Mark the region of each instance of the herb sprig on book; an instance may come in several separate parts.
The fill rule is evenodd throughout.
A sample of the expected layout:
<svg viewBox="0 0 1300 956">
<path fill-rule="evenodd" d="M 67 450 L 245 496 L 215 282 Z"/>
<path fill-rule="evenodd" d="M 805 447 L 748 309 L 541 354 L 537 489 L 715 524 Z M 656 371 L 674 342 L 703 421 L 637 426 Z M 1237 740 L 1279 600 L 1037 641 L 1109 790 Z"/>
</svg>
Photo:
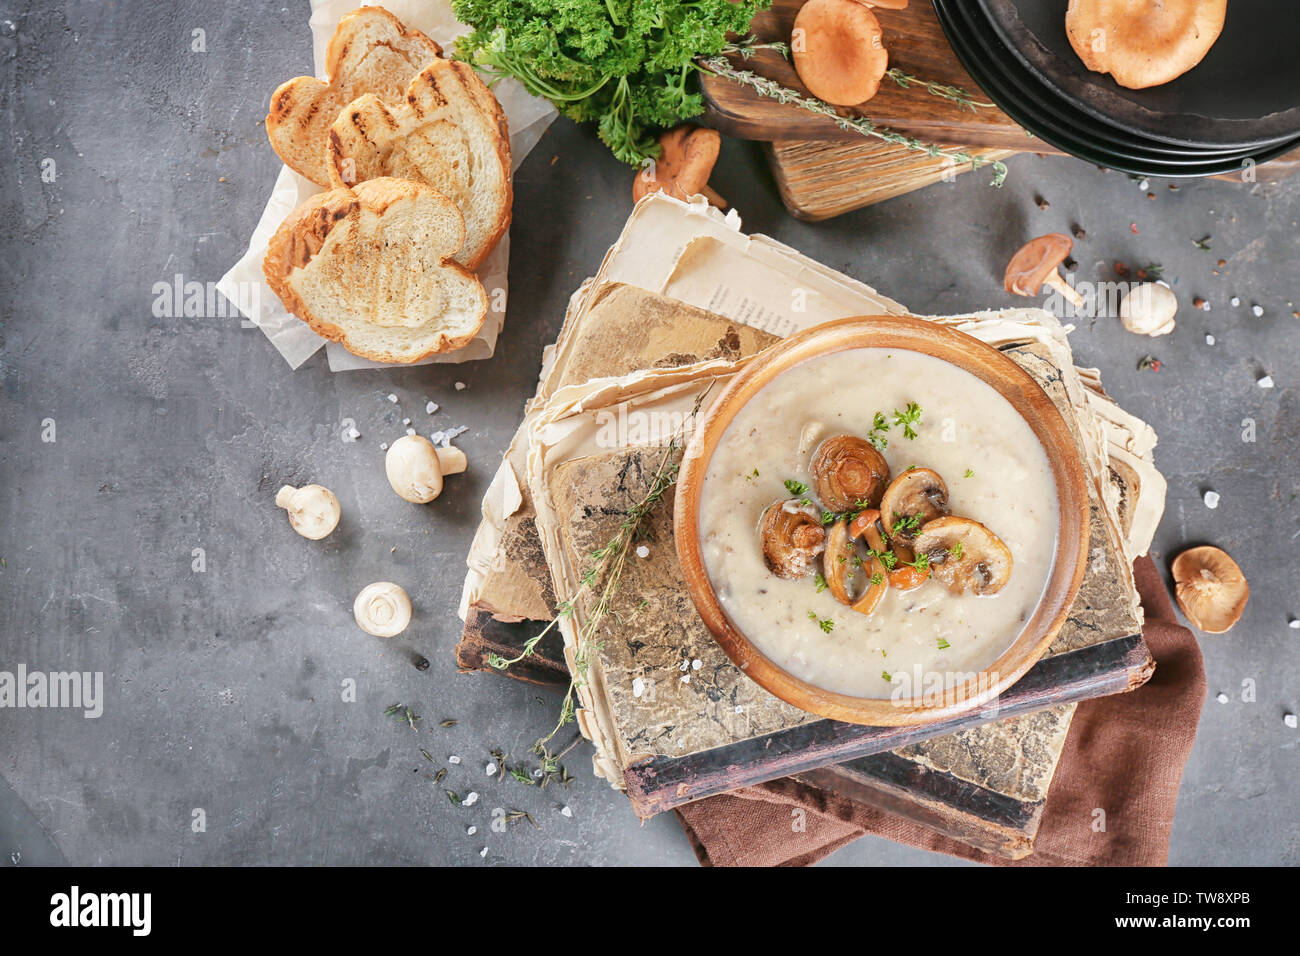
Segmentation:
<svg viewBox="0 0 1300 956">
<path fill-rule="evenodd" d="M 646 494 L 628 510 L 613 538 L 589 555 L 590 560 L 572 597 L 559 605 L 557 616 L 539 634 L 525 642 L 520 654 L 510 660 L 491 653 L 488 663 L 494 668 L 503 670 L 534 653 L 538 642 L 562 619 L 574 615 L 580 595 L 600 589 L 593 606 L 586 611 L 586 618 L 575 641 L 571 679 L 563 700 L 559 717 L 553 729 L 535 743 L 533 750 L 541 758 L 543 771 L 550 774 L 557 769 L 560 755 L 552 754 L 548 746 L 563 727 L 575 719 L 577 689 L 586 685 L 592 654 L 601 646 L 596 636 L 613 605 L 632 543 L 644 536 L 646 526 L 665 495 L 676 483 L 680 467 L 677 456 L 682 447 L 685 435 L 696 419 L 702 402 L 710 389 L 706 389 L 697 396 L 692 410 L 679 431 L 668 443 L 651 476 Z"/>
</svg>

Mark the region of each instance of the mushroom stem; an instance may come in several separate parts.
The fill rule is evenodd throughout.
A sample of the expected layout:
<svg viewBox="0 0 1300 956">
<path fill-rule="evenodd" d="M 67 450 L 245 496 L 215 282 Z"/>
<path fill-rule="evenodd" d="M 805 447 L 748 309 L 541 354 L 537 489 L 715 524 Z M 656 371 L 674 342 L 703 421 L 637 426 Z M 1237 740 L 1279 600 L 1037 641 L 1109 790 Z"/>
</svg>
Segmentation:
<svg viewBox="0 0 1300 956">
<path fill-rule="evenodd" d="M 1086 304 L 1084 299 L 1058 272 L 1054 271 L 1043 280 L 1045 284 L 1056 290 L 1077 309 L 1081 309 Z"/>
<path fill-rule="evenodd" d="M 709 186 L 705 184 L 699 192 L 708 200 L 709 204 L 719 209 L 725 210 L 728 205 L 727 201 L 719 194 Z"/>
</svg>

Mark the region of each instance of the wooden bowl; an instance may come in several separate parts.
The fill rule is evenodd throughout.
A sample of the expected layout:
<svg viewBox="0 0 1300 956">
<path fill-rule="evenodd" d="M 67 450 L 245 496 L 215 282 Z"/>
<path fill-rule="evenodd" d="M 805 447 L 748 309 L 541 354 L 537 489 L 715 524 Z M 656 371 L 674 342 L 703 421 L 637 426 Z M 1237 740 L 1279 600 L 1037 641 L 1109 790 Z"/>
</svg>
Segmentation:
<svg viewBox="0 0 1300 956">
<path fill-rule="evenodd" d="M 677 482 L 674 525 L 677 552 L 690 594 L 704 622 L 736 666 L 773 695 L 801 709 L 830 719 L 875 726 L 897 726 L 941 720 L 981 707 L 1017 681 L 1043 655 L 1064 622 L 1082 581 L 1088 546 L 1089 501 L 1083 465 L 1070 429 L 1051 399 L 1025 371 L 998 350 L 962 332 L 912 317 L 868 316 L 828 322 L 785 339 L 757 356 L 729 385 L 703 417 L 686 450 Z M 1039 604 L 1013 644 L 975 678 L 945 691 L 938 702 L 916 697 L 899 699 L 854 697 L 815 686 L 780 668 L 735 627 L 721 606 L 705 568 L 699 534 L 699 507 L 708 465 L 722 435 L 737 413 L 757 392 L 789 368 L 815 357 L 855 348 L 884 348 L 915 351 L 944 360 L 969 372 L 996 390 L 1025 420 L 1046 451 L 1057 493 L 1059 530 L 1051 573 Z"/>
</svg>

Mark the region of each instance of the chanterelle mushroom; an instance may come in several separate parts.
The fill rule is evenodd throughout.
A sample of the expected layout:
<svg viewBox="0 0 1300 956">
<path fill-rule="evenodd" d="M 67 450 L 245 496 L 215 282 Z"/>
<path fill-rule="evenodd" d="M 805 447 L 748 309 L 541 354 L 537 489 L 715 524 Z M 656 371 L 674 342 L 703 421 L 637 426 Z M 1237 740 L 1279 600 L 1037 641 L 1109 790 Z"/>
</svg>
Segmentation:
<svg viewBox="0 0 1300 956">
<path fill-rule="evenodd" d="M 387 581 L 370 584 L 360 592 L 354 602 L 354 616 L 359 626 L 367 633 L 379 637 L 392 637 L 402 632 L 409 624 L 412 614 L 412 607 L 408 595 L 399 585 Z"/>
<path fill-rule="evenodd" d="M 1220 37 L 1226 17 L 1227 0 L 1071 0 L 1066 15 L 1066 30 L 1072 46 L 1088 69 L 1101 73 L 1109 73 L 1119 85 L 1132 89 L 1141 89 L 1170 82 L 1197 65 Z"/>
<path fill-rule="evenodd" d="M 1123 325 L 1130 332 L 1154 337 L 1170 333 L 1175 327 L 1175 316 L 1178 306 L 1177 297 L 1171 289 L 1162 283 L 1143 283 L 1135 286 L 1127 292 L 1120 304 L 1120 318 Z"/>
<path fill-rule="evenodd" d="M 689 124 L 684 124 L 664 132 L 659 138 L 660 156 L 652 163 L 648 163 L 635 175 L 633 193 L 634 202 L 653 192 L 662 191 L 675 198 L 683 200 L 697 194 L 704 195 L 711 205 L 725 209 L 727 202 L 706 184 L 720 153 L 721 136 L 717 131 Z"/>
<path fill-rule="evenodd" d="M 1056 271 L 1069 255 L 1073 246 L 1073 240 L 1068 236 L 1059 233 L 1045 235 L 1032 239 L 1018 250 L 1009 262 L 1004 278 L 1004 288 L 1009 293 L 1029 297 L 1037 296 L 1044 284 L 1056 290 L 1077 308 L 1082 308 L 1086 300 Z"/>
<path fill-rule="evenodd" d="M 926 523 L 914 540 L 913 547 L 917 555 L 925 555 L 930 570 L 934 577 L 947 585 L 953 593 L 995 594 L 1003 588 L 1011 575 L 1013 559 L 1010 551 L 997 535 L 979 522 L 959 516 L 944 516 Z"/>
<path fill-rule="evenodd" d="M 287 511 L 290 523 L 295 532 L 308 539 L 319 540 L 329 535 L 338 524 L 341 512 L 338 500 L 332 492 L 320 485 L 310 484 L 297 489 L 287 485 L 278 490 L 275 500 L 277 506 Z"/>
<path fill-rule="evenodd" d="M 824 550 L 826 534 L 814 509 L 801 505 L 799 499 L 776 502 L 766 509 L 760 522 L 760 533 L 764 558 L 769 569 L 781 578 L 798 579 L 806 576 L 812 569 L 814 560 Z"/>
<path fill-rule="evenodd" d="M 866 440 L 850 435 L 838 435 L 826 439 L 818 446 L 811 463 L 813 489 L 825 508 L 836 513 L 877 506 L 890 478 L 889 466 L 878 450 Z"/>
<path fill-rule="evenodd" d="M 892 542 L 913 550 L 912 545 L 922 526 L 949 513 L 947 487 L 941 476 L 929 468 L 912 468 L 898 475 L 886 490 L 880 504 L 883 525 Z"/>
<path fill-rule="evenodd" d="M 883 32 L 878 20 L 866 5 L 855 0 L 809 0 L 800 9 L 794 24 L 791 47 L 794 65 L 800 79 L 812 94 L 827 103 L 840 106 L 853 106 L 874 98 L 888 65 L 888 53 L 883 43 Z"/>
<path fill-rule="evenodd" d="M 1183 552 L 1173 561 L 1172 571 L 1176 586 L 1175 593 L 1179 605 L 1190 622 L 1201 631 L 1213 634 L 1227 632 L 1241 618 L 1249 596 L 1249 586 L 1240 568 L 1232 558 L 1219 548 L 1202 545 Z"/>
</svg>

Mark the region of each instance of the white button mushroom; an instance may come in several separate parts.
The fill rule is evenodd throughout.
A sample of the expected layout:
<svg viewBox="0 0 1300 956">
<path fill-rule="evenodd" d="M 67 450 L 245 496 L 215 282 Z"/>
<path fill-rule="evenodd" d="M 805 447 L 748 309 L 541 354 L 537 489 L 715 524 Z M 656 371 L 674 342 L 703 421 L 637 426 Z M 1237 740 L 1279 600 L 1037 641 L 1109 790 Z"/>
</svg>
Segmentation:
<svg viewBox="0 0 1300 956">
<path fill-rule="evenodd" d="M 278 491 L 275 500 L 277 506 L 286 510 L 292 527 L 299 535 L 312 540 L 319 540 L 330 534 L 338 524 L 341 512 L 339 502 L 332 492 L 318 484 L 309 484 L 300 488 L 286 485 Z"/>
<path fill-rule="evenodd" d="M 386 473 L 391 486 L 397 494 L 405 500 L 415 503 L 426 503 L 432 501 L 441 493 L 443 486 L 442 471 L 436 450 L 431 442 L 419 435 L 407 435 L 394 442 L 386 454 Z"/>
<path fill-rule="evenodd" d="M 417 435 L 409 435 L 395 441 L 386 454 L 386 472 L 391 485 L 401 498 L 416 503 L 426 503 L 435 499 L 442 492 L 443 476 L 463 473 L 467 467 L 467 460 L 463 450 L 450 446 L 436 447 L 429 440 Z"/>
<path fill-rule="evenodd" d="M 1155 337 L 1172 332 L 1175 326 L 1174 318 L 1178 307 L 1177 297 L 1170 288 L 1161 283 L 1143 283 L 1135 286 L 1126 294 L 1120 305 L 1120 320 L 1129 332 Z"/>
<path fill-rule="evenodd" d="M 366 633 L 379 637 L 393 637 L 405 630 L 411 620 L 412 608 L 408 595 L 400 586 L 391 582 L 376 582 L 364 588 L 354 601 L 354 616 L 358 624 Z"/>
</svg>

